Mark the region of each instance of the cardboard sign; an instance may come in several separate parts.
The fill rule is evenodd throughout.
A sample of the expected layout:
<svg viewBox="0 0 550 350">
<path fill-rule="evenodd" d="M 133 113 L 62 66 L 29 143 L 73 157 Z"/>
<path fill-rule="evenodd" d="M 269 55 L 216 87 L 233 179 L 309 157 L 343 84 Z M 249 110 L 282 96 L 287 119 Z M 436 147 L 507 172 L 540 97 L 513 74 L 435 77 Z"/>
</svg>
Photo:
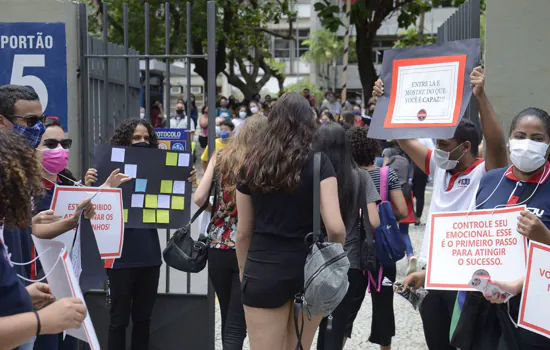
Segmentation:
<svg viewBox="0 0 550 350">
<path fill-rule="evenodd" d="M 67 250 L 62 242 L 50 240 L 43 240 L 32 236 L 33 240 L 38 252 L 41 254 L 40 260 L 45 272 L 52 293 L 57 300 L 64 298 L 79 298 L 85 305 L 85 300 L 79 286 L 78 281 L 74 273 L 73 267 Z M 80 340 L 87 342 L 92 350 L 100 350 L 99 342 L 89 314 L 89 312 L 80 328 L 66 330 L 66 333 Z"/>
<path fill-rule="evenodd" d="M 93 197 L 92 204 L 95 206 L 96 214 L 91 220 L 92 228 L 94 232 L 100 253 L 102 258 L 119 258 L 122 253 L 124 230 L 122 195 L 121 189 L 89 187 L 56 186 L 53 197 L 51 208 L 57 215 L 61 215 L 63 218 L 73 216 L 78 205 L 84 200 Z M 70 252 L 75 236 L 75 230 L 72 230 L 55 238 L 55 240 L 63 242 Z"/>
<path fill-rule="evenodd" d="M 480 39 L 470 39 L 438 45 L 389 50 L 385 51 L 381 74 L 384 85 L 385 94 L 378 99 L 370 127 L 368 137 L 381 139 L 442 138 L 453 137 L 455 129 L 466 110 L 472 96 L 472 90 L 469 83 L 469 76 L 475 66 L 479 64 L 480 46 Z"/>
<path fill-rule="evenodd" d="M 475 272 L 480 269 L 486 270 L 494 280 L 503 281 L 514 281 L 524 276 L 527 251 L 526 239 L 517 232 L 517 218 L 520 212 L 526 210 L 525 205 L 500 209 L 481 210 L 468 212 L 449 212 L 430 214 L 431 228 L 429 234 L 429 242 L 428 261 L 426 275 L 426 289 L 457 290 L 475 290 L 468 283 Z"/>
<path fill-rule="evenodd" d="M 190 152 L 176 152 L 150 148 L 130 147 L 119 147 L 107 145 L 99 145 L 96 149 L 94 160 L 95 167 L 98 172 L 98 183 L 103 183 L 112 171 L 118 168 L 124 173 L 132 177 L 132 180 L 121 185 L 123 199 L 125 227 L 132 228 L 180 228 L 189 222 L 190 215 L 192 184 L 187 181 L 192 169 Z"/>
<path fill-rule="evenodd" d="M 550 246 L 531 241 L 529 247 L 529 251 L 527 271 L 525 279 L 520 307 L 518 325 L 526 329 L 544 336 L 550 338 L 550 273 Z"/>
</svg>

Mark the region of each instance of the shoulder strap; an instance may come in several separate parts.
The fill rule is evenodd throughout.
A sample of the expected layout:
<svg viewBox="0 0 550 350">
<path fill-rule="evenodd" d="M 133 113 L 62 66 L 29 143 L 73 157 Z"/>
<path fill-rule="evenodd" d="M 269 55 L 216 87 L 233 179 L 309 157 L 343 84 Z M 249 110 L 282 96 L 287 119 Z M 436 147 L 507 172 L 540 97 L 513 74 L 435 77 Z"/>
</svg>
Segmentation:
<svg viewBox="0 0 550 350">
<path fill-rule="evenodd" d="M 320 179 L 321 157 L 321 153 L 318 152 L 314 154 L 313 184 L 313 239 L 314 243 L 315 243 L 321 240 L 320 231 Z"/>
<path fill-rule="evenodd" d="M 388 191 L 389 185 L 388 187 L 389 179 L 389 168 L 390 167 L 386 166 L 380 168 L 380 193 L 381 199 L 383 202 L 388 201 L 388 195 L 389 189 Z"/>
<path fill-rule="evenodd" d="M 210 203 L 209 204 L 210 200 L 209 198 L 213 190 L 215 191 L 214 205 L 215 205 L 216 199 L 217 178 L 213 178 L 212 181 L 208 194 L 208 196 L 205 202 L 197 211 L 193 216 L 190 221 L 190 224 L 192 224 L 204 211 L 208 206 Z"/>
<path fill-rule="evenodd" d="M 362 222 L 365 232 L 367 244 L 368 246 L 372 246 L 374 242 L 373 241 L 373 235 L 371 230 L 370 221 L 368 216 L 367 201 L 367 178 L 371 176 L 367 170 L 359 169 L 360 187 L 360 197 L 359 195 L 361 214 L 361 218 Z"/>
</svg>

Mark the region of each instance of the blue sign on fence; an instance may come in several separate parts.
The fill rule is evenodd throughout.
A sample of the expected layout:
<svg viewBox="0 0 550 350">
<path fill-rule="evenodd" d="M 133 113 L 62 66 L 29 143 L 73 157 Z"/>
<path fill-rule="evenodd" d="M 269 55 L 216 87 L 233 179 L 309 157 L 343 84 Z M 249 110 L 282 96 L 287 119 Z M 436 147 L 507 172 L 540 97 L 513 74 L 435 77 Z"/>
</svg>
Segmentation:
<svg viewBox="0 0 550 350">
<path fill-rule="evenodd" d="M 183 151 L 187 151 L 186 144 L 187 146 L 187 129 L 182 129 L 159 128 L 155 129 L 159 142 L 159 148 L 161 149 Z"/>
<path fill-rule="evenodd" d="M 56 116 L 62 124 L 66 131 L 68 110 L 67 101 L 67 68 L 65 23 L 26 23 L 0 23 L 0 85 L 10 84 L 30 86 L 36 91 L 42 104 L 43 112 L 46 116 Z"/>
</svg>

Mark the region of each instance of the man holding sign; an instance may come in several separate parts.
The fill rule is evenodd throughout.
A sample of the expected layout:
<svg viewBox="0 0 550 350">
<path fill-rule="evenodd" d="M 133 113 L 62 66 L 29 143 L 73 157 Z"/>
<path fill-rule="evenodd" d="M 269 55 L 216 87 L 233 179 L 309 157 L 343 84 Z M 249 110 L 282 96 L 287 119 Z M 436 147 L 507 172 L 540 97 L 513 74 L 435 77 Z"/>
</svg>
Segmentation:
<svg viewBox="0 0 550 350">
<path fill-rule="evenodd" d="M 477 158 L 477 152 L 480 141 L 479 132 L 474 124 L 468 120 L 464 120 L 459 123 L 452 138 L 437 139 L 435 151 L 431 151 L 417 140 L 397 140 L 400 146 L 422 171 L 434 178 L 433 192 L 430 213 L 467 210 L 476 193 L 476 188 L 486 171 L 506 166 L 508 162 L 506 152 L 506 143 L 501 126 L 489 102 L 484 90 L 485 75 L 482 67 L 476 67 L 470 75 L 470 83 L 479 105 L 482 128 L 491 132 L 485 132 L 486 138 L 486 161 Z M 422 317 L 427 344 L 430 349 L 439 350 L 454 349 L 449 342 L 449 334 L 453 309 L 456 298 L 456 291 L 437 291 L 430 292 L 423 302 L 420 311 Z M 410 275 L 404 280 L 404 285 L 418 288 L 425 284 L 426 273 L 422 271 Z M 428 253 L 428 236 L 431 231 L 429 220 L 426 227 L 420 260 L 426 264 Z M 373 91 L 373 96 L 378 97 L 384 94 L 383 82 L 378 79 Z"/>
</svg>

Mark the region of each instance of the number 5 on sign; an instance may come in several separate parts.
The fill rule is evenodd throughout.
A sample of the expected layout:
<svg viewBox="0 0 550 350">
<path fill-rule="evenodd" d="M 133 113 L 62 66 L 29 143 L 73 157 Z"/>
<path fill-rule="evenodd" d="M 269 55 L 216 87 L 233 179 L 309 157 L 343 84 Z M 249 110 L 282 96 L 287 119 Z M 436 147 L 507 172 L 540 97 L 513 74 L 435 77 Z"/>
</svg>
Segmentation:
<svg viewBox="0 0 550 350">
<path fill-rule="evenodd" d="M 38 95 L 42 106 L 42 111 L 43 113 L 48 105 L 48 91 L 43 81 L 38 77 L 31 75 L 24 75 L 24 71 L 26 67 L 45 68 L 45 54 L 36 54 L 26 55 L 18 54 L 14 56 L 10 84 L 29 86 L 33 88 Z"/>
</svg>

